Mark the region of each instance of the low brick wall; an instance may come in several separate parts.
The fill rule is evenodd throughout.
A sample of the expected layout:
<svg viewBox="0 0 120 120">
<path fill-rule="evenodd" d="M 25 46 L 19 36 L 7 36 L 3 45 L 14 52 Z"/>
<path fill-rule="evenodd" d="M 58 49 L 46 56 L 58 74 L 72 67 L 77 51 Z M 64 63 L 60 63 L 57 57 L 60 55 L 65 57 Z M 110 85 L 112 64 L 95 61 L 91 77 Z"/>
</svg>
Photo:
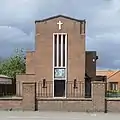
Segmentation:
<svg viewBox="0 0 120 120">
<path fill-rule="evenodd" d="M 38 109 L 37 107 L 38 111 L 65 111 L 80 112 L 92 112 L 93 110 L 93 104 L 92 99 L 88 98 L 74 99 L 39 99 L 38 97 L 37 101 Z"/>
<path fill-rule="evenodd" d="M 0 98 L 0 109 L 3 110 L 28 110 L 35 111 L 33 110 L 46 111 L 65 111 L 82 112 L 105 112 L 105 87 L 105 83 L 101 81 L 95 81 L 97 82 L 92 82 L 92 94 L 91 98 L 64 98 L 66 99 L 58 98 L 57 99 L 51 98 L 43 98 L 36 96 L 36 82 L 23 82 L 22 85 L 23 95 L 22 97 Z"/>
<path fill-rule="evenodd" d="M 20 97 L 15 97 L 11 98 L 7 97 L 9 98 L 5 97 L 7 98 L 0 98 L 0 110 L 21 110 L 22 108 L 22 98 Z"/>
<path fill-rule="evenodd" d="M 120 112 L 120 98 L 108 98 L 107 101 L 107 111 L 110 112 Z"/>
<path fill-rule="evenodd" d="M 92 83 L 92 97 L 90 98 L 70 98 L 62 99 L 50 98 L 52 99 L 48 98 L 49 99 L 45 98 L 37 98 L 37 102 L 36 103 L 38 108 L 36 108 L 37 110 L 44 111 L 57 111 L 55 110 L 61 111 L 65 111 L 82 112 L 105 112 L 105 91 L 106 87 L 105 86 L 105 82 L 101 81 L 95 81 L 93 82 Z"/>
</svg>

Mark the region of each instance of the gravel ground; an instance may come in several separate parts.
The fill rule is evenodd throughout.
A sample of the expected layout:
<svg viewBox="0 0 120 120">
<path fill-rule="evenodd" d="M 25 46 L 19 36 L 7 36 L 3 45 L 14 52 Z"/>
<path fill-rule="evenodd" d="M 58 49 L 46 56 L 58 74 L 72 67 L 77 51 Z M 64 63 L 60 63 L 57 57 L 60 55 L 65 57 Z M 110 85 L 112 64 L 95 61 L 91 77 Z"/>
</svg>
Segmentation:
<svg viewBox="0 0 120 120">
<path fill-rule="evenodd" d="M 14 111 L 10 112 L 4 111 L 0 111 L 0 120 L 108 120 L 106 119 L 111 120 L 115 120 L 113 119 L 119 120 L 120 118 L 120 114 L 118 113 L 106 113 L 108 114 L 100 113 L 87 113 L 71 112 L 24 112 L 18 111 L 20 112 Z"/>
</svg>

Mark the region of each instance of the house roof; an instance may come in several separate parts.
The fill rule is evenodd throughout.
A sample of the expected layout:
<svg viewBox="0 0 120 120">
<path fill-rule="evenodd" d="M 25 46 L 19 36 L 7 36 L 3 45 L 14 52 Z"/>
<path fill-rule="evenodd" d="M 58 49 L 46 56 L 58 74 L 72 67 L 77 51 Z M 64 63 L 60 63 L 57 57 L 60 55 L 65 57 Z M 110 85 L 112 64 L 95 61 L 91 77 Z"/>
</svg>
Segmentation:
<svg viewBox="0 0 120 120">
<path fill-rule="evenodd" d="M 110 81 L 120 81 L 120 70 L 98 70 L 96 71 L 96 75 L 98 75 L 107 76 L 107 80 Z"/>
<path fill-rule="evenodd" d="M 0 75 L 0 84 L 12 84 L 12 78 L 9 77 L 5 75 Z"/>
<path fill-rule="evenodd" d="M 0 78 L 11 78 L 8 76 L 4 75 L 0 74 Z"/>
<path fill-rule="evenodd" d="M 70 17 L 63 15 L 57 15 L 55 16 L 54 16 L 40 20 L 36 20 L 35 23 L 40 22 L 42 22 L 50 20 L 56 18 L 61 17 L 72 20 L 79 22 L 86 22 L 85 18 L 84 20 L 81 20 Z"/>
</svg>

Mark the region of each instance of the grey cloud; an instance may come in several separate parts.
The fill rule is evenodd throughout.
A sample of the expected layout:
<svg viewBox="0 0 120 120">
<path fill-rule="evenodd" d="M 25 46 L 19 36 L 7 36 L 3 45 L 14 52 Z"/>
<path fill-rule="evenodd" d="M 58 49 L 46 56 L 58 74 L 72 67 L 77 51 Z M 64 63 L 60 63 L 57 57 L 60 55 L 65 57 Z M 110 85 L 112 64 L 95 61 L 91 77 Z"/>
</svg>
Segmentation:
<svg viewBox="0 0 120 120">
<path fill-rule="evenodd" d="M 96 50 L 97 52 L 97 56 L 98 54 L 99 58 L 97 62 L 97 66 L 106 69 L 104 68 L 109 68 L 116 69 L 120 68 L 120 63 L 119 65 L 120 61 L 119 63 L 120 59 L 120 54 L 119 56 L 120 50 L 120 41 L 118 44 L 119 37 L 118 35 L 118 39 L 116 36 L 115 38 L 115 42 L 114 40 L 114 36 L 110 37 L 112 38 L 108 37 L 109 38 L 105 37 L 102 38 L 98 37 L 93 39 L 89 37 L 87 37 L 87 48 L 90 50 Z"/>
<path fill-rule="evenodd" d="M 86 45 L 88 50 L 96 50 L 100 58 L 97 63 L 98 67 L 103 68 L 115 68 L 120 67 L 119 62 L 120 64 L 119 50 L 120 50 L 119 46 L 120 42 L 119 41 L 120 37 L 119 33 L 120 29 L 120 24 L 119 20 L 120 20 L 119 13 L 120 15 L 119 9 L 120 4 L 119 0 L 89 0 L 91 1 L 85 0 L 32 0 L 19 0 L 21 1 L 13 0 L 1 0 L 0 3 L 0 16 L 1 14 L 0 21 L 0 56 L 9 55 L 13 52 L 15 48 L 20 47 L 27 49 L 33 49 L 34 47 L 34 26 L 34 21 L 40 19 L 58 14 L 62 14 L 66 15 L 80 19 L 86 19 L 87 21 L 87 45 Z"/>
</svg>

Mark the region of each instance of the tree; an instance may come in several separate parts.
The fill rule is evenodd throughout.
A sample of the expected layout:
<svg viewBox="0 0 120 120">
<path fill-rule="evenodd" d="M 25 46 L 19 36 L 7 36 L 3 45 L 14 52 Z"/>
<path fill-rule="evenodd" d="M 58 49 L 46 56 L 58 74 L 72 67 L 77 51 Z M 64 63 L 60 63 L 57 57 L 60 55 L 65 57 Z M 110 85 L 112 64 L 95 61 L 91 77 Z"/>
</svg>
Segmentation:
<svg viewBox="0 0 120 120">
<path fill-rule="evenodd" d="M 22 50 L 18 50 L 14 53 L 16 54 L 6 59 L 0 63 L 0 74 L 6 75 L 13 78 L 14 80 L 16 78 L 16 74 L 20 74 L 25 73 L 25 59 L 23 58 L 25 58 Z"/>
</svg>

